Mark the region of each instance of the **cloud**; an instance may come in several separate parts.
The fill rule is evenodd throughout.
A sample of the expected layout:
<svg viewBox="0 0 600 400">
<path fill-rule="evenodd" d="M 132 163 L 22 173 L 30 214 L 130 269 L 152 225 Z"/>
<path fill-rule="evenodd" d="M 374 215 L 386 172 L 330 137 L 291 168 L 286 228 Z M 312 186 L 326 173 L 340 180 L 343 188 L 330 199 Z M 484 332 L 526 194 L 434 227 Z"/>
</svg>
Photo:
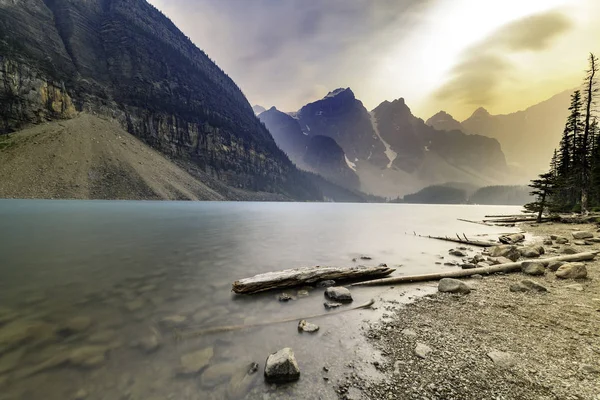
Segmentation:
<svg viewBox="0 0 600 400">
<path fill-rule="evenodd" d="M 439 0 L 284 0 L 149 0 L 162 10 L 238 83 L 251 100 L 266 106 L 274 104 L 281 108 L 292 110 L 338 86 L 348 86 L 349 82 L 360 82 L 373 67 L 373 60 L 384 56 L 389 47 L 397 44 L 413 25 L 418 23 L 426 8 Z"/>
<path fill-rule="evenodd" d="M 571 29 L 573 24 L 565 15 L 557 11 L 551 11 L 526 17 L 502 26 L 481 42 L 471 47 L 464 52 L 460 61 L 450 70 L 450 78 L 434 94 L 435 99 L 447 102 L 451 101 L 470 106 L 486 106 L 492 104 L 496 98 L 498 89 L 502 82 L 509 77 L 514 68 L 510 60 L 511 55 L 523 52 L 541 52 L 551 47 L 556 39 Z"/>
</svg>

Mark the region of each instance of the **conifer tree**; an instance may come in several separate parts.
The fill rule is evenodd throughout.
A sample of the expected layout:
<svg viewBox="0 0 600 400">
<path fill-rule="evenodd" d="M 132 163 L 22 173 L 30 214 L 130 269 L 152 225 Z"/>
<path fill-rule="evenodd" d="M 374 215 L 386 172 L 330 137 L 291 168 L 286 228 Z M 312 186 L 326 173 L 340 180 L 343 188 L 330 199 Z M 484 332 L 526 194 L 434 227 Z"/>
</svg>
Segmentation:
<svg viewBox="0 0 600 400">
<path fill-rule="evenodd" d="M 581 190 L 581 212 L 586 214 L 588 206 L 589 187 L 590 181 L 589 173 L 590 169 L 589 160 L 589 155 L 588 151 L 590 146 L 592 114 L 594 113 L 595 97 L 598 91 L 596 75 L 599 67 L 598 60 L 593 53 L 590 53 L 589 60 L 589 68 L 586 72 L 585 85 L 584 100 L 586 107 L 584 127 L 584 131 L 581 140 L 580 147 L 578 152 L 579 158 L 581 176 L 580 180 Z"/>
<path fill-rule="evenodd" d="M 535 201 L 527 204 L 523 207 L 530 212 L 537 213 L 537 222 L 541 222 L 544 211 L 552 211 L 550 199 L 555 187 L 555 174 L 551 171 L 546 173 L 539 175 L 539 179 L 533 179 L 529 186 L 534 189 L 530 194 L 535 197 Z"/>
</svg>

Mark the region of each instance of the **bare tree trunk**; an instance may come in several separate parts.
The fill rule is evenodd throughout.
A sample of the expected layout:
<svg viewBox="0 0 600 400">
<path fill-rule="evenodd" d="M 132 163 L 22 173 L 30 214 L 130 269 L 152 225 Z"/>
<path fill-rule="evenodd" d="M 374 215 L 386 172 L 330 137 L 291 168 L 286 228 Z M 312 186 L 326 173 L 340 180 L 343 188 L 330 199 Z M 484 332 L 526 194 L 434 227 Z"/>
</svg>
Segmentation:
<svg viewBox="0 0 600 400">
<path fill-rule="evenodd" d="M 581 151 L 582 163 L 581 180 L 582 178 L 581 187 L 581 213 L 585 215 L 588 211 L 588 180 L 589 170 L 587 152 L 589 138 L 591 114 L 592 110 L 593 98 L 595 91 L 595 75 L 598 68 L 596 64 L 597 60 L 593 53 L 590 53 L 590 67 L 589 74 L 587 78 L 586 86 L 586 109 L 585 124 L 583 140 Z"/>
</svg>

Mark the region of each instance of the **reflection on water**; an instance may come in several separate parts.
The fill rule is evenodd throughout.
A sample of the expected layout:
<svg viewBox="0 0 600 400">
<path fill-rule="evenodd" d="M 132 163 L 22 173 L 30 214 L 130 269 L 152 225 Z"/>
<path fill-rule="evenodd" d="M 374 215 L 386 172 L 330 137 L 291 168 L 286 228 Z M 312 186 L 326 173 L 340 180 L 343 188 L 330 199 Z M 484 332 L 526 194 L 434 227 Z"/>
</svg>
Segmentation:
<svg viewBox="0 0 600 400">
<path fill-rule="evenodd" d="M 259 203 L 213 203 L 2 200 L 0 204 L 0 399 L 204 399 L 335 398 L 335 381 L 352 367 L 377 374 L 370 362 L 378 357 L 361 338 L 361 321 L 378 317 L 377 311 L 359 310 L 314 320 L 321 328 L 316 334 L 299 333 L 295 322 L 201 336 L 186 334 L 202 327 L 247 324 L 323 313 L 323 289 L 308 287 L 309 296 L 285 303 L 276 300 L 280 292 L 238 297 L 230 293 L 231 281 L 257 273 L 310 265 L 352 265 L 352 259 L 364 254 L 373 258 L 363 263 L 401 265 L 394 274 L 434 272 L 446 267 L 435 264 L 439 254 L 446 254 L 451 244 L 418 238 L 411 234 L 498 233 L 507 229 L 460 223 L 453 218 L 480 219 L 486 214 L 516 213 L 516 207 Z M 300 382 L 282 386 L 265 384 L 262 373 L 267 355 L 284 347 L 293 347 L 302 371 Z M 406 289 L 353 288 L 355 306 L 385 293 L 386 298 L 400 299 Z M 256 374 L 249 368 L 252 362 L 260 364 Z M 173 332 L 186 332 L 182 340 Z"/>
</svg>

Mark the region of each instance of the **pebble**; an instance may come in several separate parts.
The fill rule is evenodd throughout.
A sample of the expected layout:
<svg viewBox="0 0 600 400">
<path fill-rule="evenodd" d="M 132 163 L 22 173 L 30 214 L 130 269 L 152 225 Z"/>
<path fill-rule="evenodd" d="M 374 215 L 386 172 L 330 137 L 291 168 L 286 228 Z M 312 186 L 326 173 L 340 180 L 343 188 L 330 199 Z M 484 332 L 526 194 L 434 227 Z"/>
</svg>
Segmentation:
<svg viewBox="0 0 600 400">
<path fill-rule="evenodd" d="M 503 352 L 494 350 L 486 354 L 493 362 L 496 365 L 503 368 L 508 368 L 514 365 L 515 361 L 513 357 L 510 353 Z"/>
<path fill-rule="evenodd" d="M 301 320 L 298 325 L 298 330 L 301 332 L 306 332 L 313 333 L 318 331 L 319 330 L 319 326 L 315 324 L 310 323 L 305 320 Z"/>
<path fill-rule="evenodd" d="M 417 342 L 415 349 L 415 354 L 419 357 L 423 359 L 427 358 L 427 357 L 432 351 L 432 349 L 428 346 L 422 343 Z"/>
</svg>

